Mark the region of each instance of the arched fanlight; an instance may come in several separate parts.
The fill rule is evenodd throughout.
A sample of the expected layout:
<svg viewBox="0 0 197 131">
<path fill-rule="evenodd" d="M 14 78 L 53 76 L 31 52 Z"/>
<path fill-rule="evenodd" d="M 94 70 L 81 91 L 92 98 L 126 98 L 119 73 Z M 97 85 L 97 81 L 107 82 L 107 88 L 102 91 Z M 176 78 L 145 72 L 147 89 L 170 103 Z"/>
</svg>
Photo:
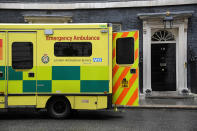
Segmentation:
<svg viewBox="0 0 197 131">
<path fill-rule="evenodd" d="M 152 35 L 151 40 L 154 41 L 175 41 L 175 39 L 174 35 L 170 32 L 166 30 L 159 30 L 157 31 Z"/>
</svg>

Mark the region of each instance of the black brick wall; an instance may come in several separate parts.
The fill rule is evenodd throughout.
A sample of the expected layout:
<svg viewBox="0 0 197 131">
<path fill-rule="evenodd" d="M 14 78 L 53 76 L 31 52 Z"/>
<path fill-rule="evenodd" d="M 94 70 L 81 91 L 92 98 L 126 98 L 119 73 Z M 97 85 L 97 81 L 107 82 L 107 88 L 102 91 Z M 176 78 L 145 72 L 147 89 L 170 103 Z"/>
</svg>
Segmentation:
<svg viewBox="0 0 197 131">
<path fill-rule="evenodd" d="M 137 14 L 140 13 L 154 13 L 170 11 L 172 12 L 179 11 L 194 11 L 194 12 L 193 16 L 189 19 L 188 30 L 188 83 L 188 87 L 193 93 L 197 93 L 197 81 L 196 83 L 197 75 L 197 62 L 190 62 L 190 59 L 192 55 L 196 55 L 197 57 L 197 5 L 183 5 L 179 6 L 171 6 L 153 7 L 131 8 L 127 8 L 105 9 L 83 10 L 59 10 L 47 11 L 39 10 L 41 11 L 27 10 L 0 10 L 0 23 L 24 23 L 24 20 L 23 15 L 34 14 L 43 14 L 62 15 L 73 16 L 73 23 L 97 23 L 110 22 L 115 23 L 113 22 L 121 23 L 122 25 L 122 30 L 129 30 L 136 29 L 140 30 L 140 56 L 142 59 L 142 50 L 143 52 L 142 43 L 143 43 L 142 36 L 142 21 L 138 19 Z M 140 71 L 140 89 L 142 93 L 142 64 L 141 62 Z"/>
</svg>

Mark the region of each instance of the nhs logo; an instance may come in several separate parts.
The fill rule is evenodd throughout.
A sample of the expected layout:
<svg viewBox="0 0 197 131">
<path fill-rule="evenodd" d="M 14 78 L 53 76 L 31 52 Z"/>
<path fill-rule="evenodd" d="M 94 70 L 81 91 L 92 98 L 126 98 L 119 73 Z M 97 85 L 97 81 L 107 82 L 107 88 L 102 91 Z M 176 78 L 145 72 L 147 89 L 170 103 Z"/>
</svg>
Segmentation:
<svg viewBox="0 0 197 131">
<path fill-rule="evenodd" d="M 102 58 L 93 58 L 93 62 L 102 62 Z"/>
</svg>

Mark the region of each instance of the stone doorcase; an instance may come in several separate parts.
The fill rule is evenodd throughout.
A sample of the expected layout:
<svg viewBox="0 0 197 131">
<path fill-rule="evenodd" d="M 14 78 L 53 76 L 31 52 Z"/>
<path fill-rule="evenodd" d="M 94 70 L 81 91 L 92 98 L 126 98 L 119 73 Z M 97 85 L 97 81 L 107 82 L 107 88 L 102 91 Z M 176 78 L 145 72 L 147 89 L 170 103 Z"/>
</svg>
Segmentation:
<svg viewBox="0 0 197 131">
<path fill-rule="evenodd" d="M 172 12 L 167 11 L 169 12 L 159 13 L 148 13 L 138 14 L 139 18 L 143 21 L 143 92 L 147 95 L 151 95 L 152 90 L 151 85 L 151 38 L 154 30 L 160 29 L 164 29 L 164 21 L 163 21 L 166 16 L 171 16 L 173 19 L 173 23 L 171 29 L 172 30 L 176 30 L 177 32 L 176 34 L 175 32 L 176 38 L 176 92 L 180 94 L 184 94 L 186 92 L 188 93 L 189 91 L 187 87 L 187 34 L 188 22 L 188 18 L 192 16 L 193 11 Z"/>
</svg>

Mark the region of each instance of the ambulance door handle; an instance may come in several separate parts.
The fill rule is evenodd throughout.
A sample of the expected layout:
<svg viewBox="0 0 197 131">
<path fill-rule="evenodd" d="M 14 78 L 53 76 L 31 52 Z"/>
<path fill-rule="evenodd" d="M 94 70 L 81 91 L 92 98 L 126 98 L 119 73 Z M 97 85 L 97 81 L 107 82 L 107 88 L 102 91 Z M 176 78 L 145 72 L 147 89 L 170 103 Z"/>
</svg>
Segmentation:
<svg viewBox="0 0 197 131">
<path fill-rule="evenodd" d="M 130 73 L 133 74 L 137 73 L 136 72 L 136 69 L 130 69 Z"/>
<path fill-rule="evenodd" d="M 3 72 L 0 71 L 0 77 L 3 77 Z"/>
<path fill-rule="evenodd" d="M 31 73 L 28 73 L 28 77 L 34 77 L 34 73 L 33 72 L 29 72 Z"/>
</svg>

